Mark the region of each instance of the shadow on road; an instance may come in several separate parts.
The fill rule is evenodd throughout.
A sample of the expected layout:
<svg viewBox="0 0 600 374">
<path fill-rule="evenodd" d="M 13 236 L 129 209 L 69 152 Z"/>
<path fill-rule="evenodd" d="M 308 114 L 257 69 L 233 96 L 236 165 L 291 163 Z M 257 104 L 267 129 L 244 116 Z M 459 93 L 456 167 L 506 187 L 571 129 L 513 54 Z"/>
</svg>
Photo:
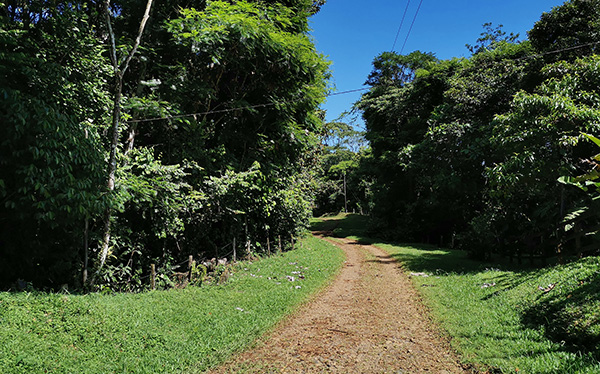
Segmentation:
<svg viewBox="0 0 600 374">
<path fill-rule="evenodd" d="M 404 267 L 413 271 L 439 274 L 450 273 L 475 273 L 490 268 L 498 268 L 522 271 L 528 269 L 518 268 L 501 259 L 493 262 L 485 262 L 471 259 L 466 251 L 438 247 L 430 244 L 416 243 L 406 243 L 390 242 L 370 236 L 368 231 L 369 223 L 369 217 L 356 214 L 339 214 L 335 216 L 326 216 L 313 219 L 310 228 L 315 235 L 345 238 L 356 240 L 357 244 L 366 245 L 375 245 L 384 249 L 388 246 L 403 247 L 401 252 L 394 251 L 390 258 L 402 263 Z"/>
</svg>

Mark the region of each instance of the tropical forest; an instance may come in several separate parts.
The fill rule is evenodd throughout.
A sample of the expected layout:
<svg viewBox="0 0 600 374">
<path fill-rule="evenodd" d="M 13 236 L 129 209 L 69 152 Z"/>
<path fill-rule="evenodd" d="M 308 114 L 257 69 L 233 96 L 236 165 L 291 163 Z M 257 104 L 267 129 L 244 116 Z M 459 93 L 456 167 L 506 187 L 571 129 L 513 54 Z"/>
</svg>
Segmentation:
<svg viewBox="0 0 600 374">
<path fill-rule="evenodd" d="M 333 121 L 324 104 L 340 93 L 333 83 L 338 63 L 321 50 L 314 22 L 336 1 L 314 0 L 0 0 L 0 373 L 600 373 L 600 0 L 569 0 L 539 12 L 522 35 L 482 18 L 474 40 L 463 40 L 463 56 L 444 58 L 424 48 L 406 52 L 394 48 L 368 56 L 370 73 L 361 75 L 360 97 Z M 384 7 L 351 0 L 344 7 Z M 420 1 L 404 44 L 408 39 L 424 0 Z"/>
</svg>

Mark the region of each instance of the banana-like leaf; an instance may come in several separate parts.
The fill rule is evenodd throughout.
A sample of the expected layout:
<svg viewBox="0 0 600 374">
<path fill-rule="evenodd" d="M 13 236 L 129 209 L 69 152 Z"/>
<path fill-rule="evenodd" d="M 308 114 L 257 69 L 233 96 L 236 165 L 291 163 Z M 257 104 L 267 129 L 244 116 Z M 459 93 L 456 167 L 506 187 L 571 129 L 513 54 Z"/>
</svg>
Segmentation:
<svg viewBox="0 0 600 374">
<path fill-rule="evenodd" d="M 600 139 L 592 135 L 584 133 L 581 134 L 583 135 L 600 147 Z"/>
</svg>

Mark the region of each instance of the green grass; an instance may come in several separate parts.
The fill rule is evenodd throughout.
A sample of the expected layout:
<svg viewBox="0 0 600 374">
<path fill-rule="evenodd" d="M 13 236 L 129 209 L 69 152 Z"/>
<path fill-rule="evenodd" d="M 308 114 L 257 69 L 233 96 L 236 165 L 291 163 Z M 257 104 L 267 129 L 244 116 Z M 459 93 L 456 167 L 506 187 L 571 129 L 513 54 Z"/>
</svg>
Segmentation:
<svg viewBox="0 0 600 374">
<path fill-rule="evenodd" d="M 575 334 L 553 334 L 552 330 L 565 330 L 576 319 L 577 308 L 591 312 L 585 323 L 597 323 L 600 310 L 596 293 L 587 295 L 595 299 L 584 305 L 570 302 L 571 312 L 557 304 L 569 300 L 567 296 L 580 291 L 581 282 L 588 284 L 600 280 L 589 278 L 589 272 L 600 269 L 600 259 L 592 258 L 565 266 L 536 270 L 512 271 L 498 265 L 486 265 L 468 260 L 461 251 L 429 250 L 413 246 L 395 246 L 387 244 L 376 244 L 403 263 L 408 271 L 427 273 L 430 277 L 413 277 L 414 283 L 421 291 L 435 318 L 453 339 L 453 344 L 465 363 L 480 364 L 500 369 L 506 373 L 514 373 L 518 370 L 523 373 L 600 373 L 600 364 L 588 353 L 579 353 L 588 350 L 598 353 L 597 332 L 595 336 L 596 342 L 591 341 L 588 346 Z M 556 288 L 546 294 L 537 287 L 544 287 L 557 282 Z M 557 306 L 563 315 L 551 313 L 550 305 Z M 583 329 L 593 335 L 589 325 Z M 485 289 L 485 284 L 496 284 Z"/>
<path fill-rule="evenodd" d="M 352 214 L 340 213 L 334 216 L 329 216 L 316 218 L 312 218 L 310 222 L 312 231 L 329 232 L 332 236 L 339 237 L 357 237 L 363 235 L 368 222 L 368 217 L 357 214 Z"/>
<path fill-rule="evenodd" d="M 470 260 L 464 251 L 441 249 L 432 246 L 382 243 L 378 240 L 361 236 L 357 229 L 359 220 L 366 226 L 366 218 L 353 216 L 348 223 L 343 216 L 333 218 L 318 219 L 312 224 L 334 226 L 339 236 L 351 236 L 363 242 L 376 245 L 401 262 L 408 273 L 427 273 L 429 277 L 415 276 L 411 278 L 422 295 L 434 318 L 452 339 L 452 344 L 464 363 L 505 373 L 600 373 L 600 257 L 591 257 L 567 264 L 540 269 L 515 268 L 506 263 L 484 263 Z M 557 284 L 552 290 L 546 293 L 537 288 Z M 486 284 L 496 284 L 490 287 L 481 287 Z"/>
<path fill-rule="evenodd" d="M 300 243 L 302 248 L 251 263 L 247 262 L 236 265 L 231 280 L 224 285 L 181 290 L 157 291 L 139 294 L 89 295 L 68 295 L 37 293 L 0 293 L 0 373 L 197 373 L 217 364 L 233 353 L 249 345 L 326 284 L 338 271 L 343 261 L 343 253 L 337 248 L 316 238 L 307 238 Z M 306 278 L 299 281 L 296 271 L 301 271 Z M 290 283 L 285 275 L 295 276 L 296 280 Z"/>
</svg>

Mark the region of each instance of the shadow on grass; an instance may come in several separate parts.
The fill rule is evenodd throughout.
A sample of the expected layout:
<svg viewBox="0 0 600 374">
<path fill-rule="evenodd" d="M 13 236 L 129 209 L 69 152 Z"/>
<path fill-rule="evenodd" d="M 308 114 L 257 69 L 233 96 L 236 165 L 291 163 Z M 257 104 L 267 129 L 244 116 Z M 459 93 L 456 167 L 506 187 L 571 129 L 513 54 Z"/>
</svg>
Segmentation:
<svg viewBox="0 0 600 374">
<path fill-rule="evenodd" d="M 484 316 L 477 329 L 465 328 L 456 333 L 456 337 L 473 342 L 474 346 L 501 347 L 496 358 L 502 361 L 503 372 L 513 371 L 509 357 L 517 358 L 530 367 L 528 372 L 544 374 L 565 373 L 600 373 L 596 353 L 600 350 L 600 329 L 592 326 L 600 326 L 600 305 L 589 301 L 600 293 L 600 263 L 576 263 L 560 268 L 558 274 L 555 267 L 537 268 L 516 264 L 501 260 L 486 262 L 471 259 L 466 251 L 446 249 L 424 244 L 393 243 L 368 236 L 368 218 L 360 215 L 339 215 L 315 219 L 311 228 L 327 236 L 355 239 L 360 244 L 374 244 L 390 254 L 375 257 L 371 262 L 388 263 L 397 260 L 406 270 L 438 275 L 440 280 L 419 284 L 423 287 L 434 286 L 445 290 L 435 297 L 446 300 L 461 300 L 472 309 L 461 310 L 461 302 L 456 302 L 459 307 L 452 310 L 458 315 L 467 315 L 479 309 L 492 313 L 492 308 L 504 308 L 509 315 L 519 307 L 516 316 L 517 323 L 496 323 Z M 560 283 L 553 292 L 547 294 L 537 290 L 537 286 L 547 285 L 547 280 Z M 489 280 L 497 285 L 488 291 L 476 291 L 481 283 Z M 575 276 L 577 279 L 568 292 L 556 293 L 566 287 L 566 280 Z M 457 321 L 447 323 L 465 324 L 474 322 L 456 317 Z M 494 348 L 484 348 L 487 356 L 494 355 Z M 488 372 L 500 372 L 500 369 L 489 368 Z M 467 275 L 451 278 L 443 275 Z M 530 297 L 532 287 L 535 292 L 534 299 Z M 574 305 L 579 311 L 573 314 Z M 531 329 L 540 332 L 532 334 Z M 467 302 L 476 299 L 473 303 Z"/>
<path fill-rule="evenodd" d="M 556 289 L 540 294 L 535 303 L 524 311 L 522 318 L 523 323 L 533 328 L 543 327 L 546 336 L 554 341 L 563 342 L 575 352 L 581 351 L 590 353 L 596 360 L 600 359 L 600 301 L 598 297 L 600 293 L 600 273 L 597 262 L 590 258 L 562 267 L 561 273 L 557 275 L 559 285 Z M 576 281 L 570 281 L 569 278 Z"/>
<path fill-rule="evenodd" d="M 345 214 L 341 213 L 334 216 L 326 216 L 313 219 L 310 226 L 310 230 L 314 232 L 321 233 L 328 236 L 339 237 L 361 236 L 365 236 L 369 222 L 369 217 L 356 214 Z"/>
<path fill-rule="evenodd" d="M 356 240 L 358 244 L 367 245 L 377 245 L 384 248 L 387 246 L 400 247 L 404 250 L 392 254 L 393 258 L 401 263 L 411 271 L 441 274 L 448 273 L 475 273 L 491 269 L 517 272 L 524 275 L 518 280 L 512 279 L 510 288 L 514 288 L 528 279 L 537 275 L 536 268 L 523 264 L 512 263 L 506 259 L 498 257 L 490 261 L 475 260 L 469 257 L 468 251 L 442 248 L 431 244 L 392 242 L 377 238 L 369 230 L 369 217 L 356 214 L 340 214 L 333 216 L 326 216 L 312 219 L 310 229 L 316 234 L 341 238 L 351 238 Z"/>
<path fill-rule="evenodd" d="M 412 271 L 441 274 L 446 273 L 455 273 L 478 272 L 494 265 L 490 263 L 485 263 L 469 259 L 466 251 L 445 249 L 430 244 L 398 243 L 389 242 L 369 236 L 368 226 L 370 218 L 356 214 L 339 214 L 335 216 L 315 218 L 310 226 L 313 233 L 340 238 L 354 238 L 358 244 L 367 245 L 378 245 L 382 247 L 388 246 L 403 247 L 403 251 L 390 254 L 390 258 L 402 263 L 408 269 Z"/>
</svg>

